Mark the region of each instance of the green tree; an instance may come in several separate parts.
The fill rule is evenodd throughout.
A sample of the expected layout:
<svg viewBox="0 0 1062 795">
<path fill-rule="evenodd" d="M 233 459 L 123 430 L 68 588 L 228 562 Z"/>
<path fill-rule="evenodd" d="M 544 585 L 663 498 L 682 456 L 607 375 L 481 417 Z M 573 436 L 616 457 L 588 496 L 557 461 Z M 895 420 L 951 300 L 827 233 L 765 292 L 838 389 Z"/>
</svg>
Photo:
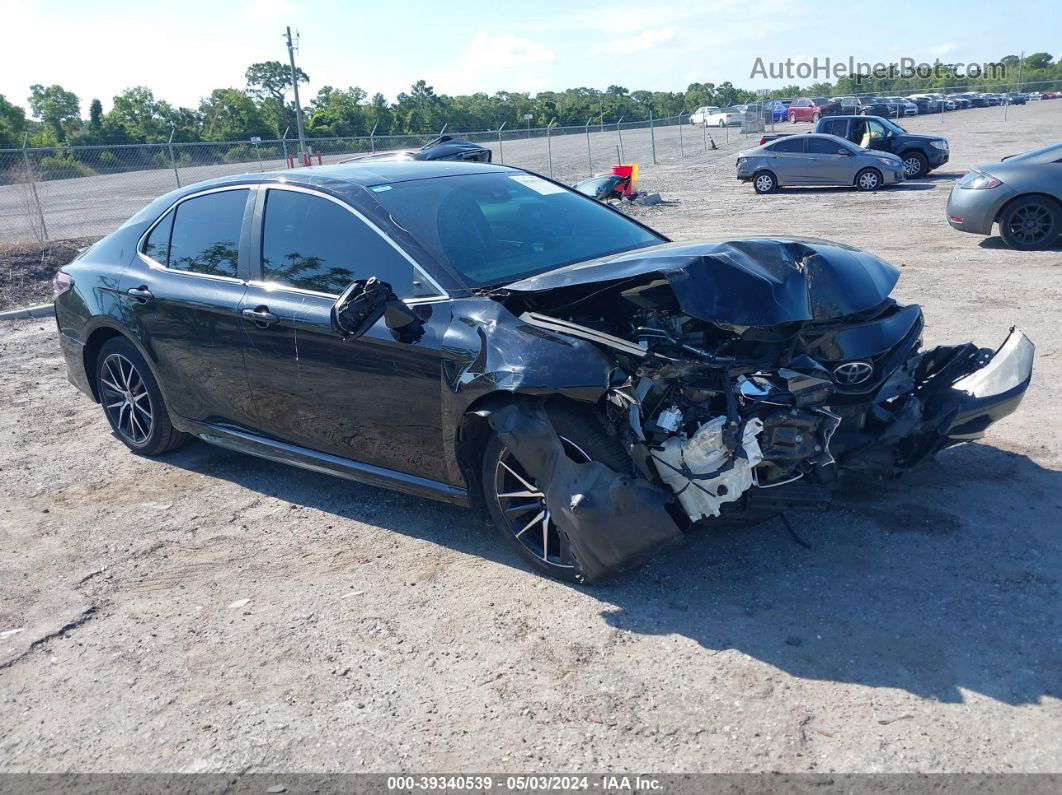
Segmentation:
<svg viewBox="0 0 1062 795">
<path fill-rule="evenodd" d="M 308 126 L 315 134 L 338 136 L 361 135 L 367 132 L 365 126 L 367 115 L 364 105 L 368 93 L 359 87 L 350 87 L 345 92 L 325 85 L 319 91 L 312 103 Z"/>
<path fill-rule="evenodd" d="M 94 98 L 90 103 L 89 124 L 90 129 L 97 132 L 101 129 L 103 116 L 102 105 L 98 98 Z"/>
<path fill-rule="evenodd" d="M 24 109 L 8 101 L 4 96 L 0 94 L 0 148 L 9 148 L 22 145 L 22 137 L 26 130 L 26 119 Z"/>
<path fill-rule="evenodd" d="M 212 90 L 211 95 L 200 103 L 199 111 L 202 121 L 202 136 L 205 140 L 226 141 L 245 139 L 255 136 L 269 137 L 271 131 L 269 126 L 263 118 L 258 105 L 245 92 L 232 88 Z"/>
<path fill-rule="evenodd" d="M 1037 70 L 1046 69 L 1052 65 L 1053 60 L 1053 56 L 1046 52 L 1037 52 L 1025 57 L 1024 68 L 1030 70 Z"/>
<path fill-rule="evenodd" d="M 434 89 L 422 79 L 413 84 L 408 94 L 404 92 L 398 95 L 395 111 L 403 125 L 403 130 L 409 132 L 423 132 L 437 130 L 445 121 L 438 123 L 441 116 L 442 103 L 439 97 L 434 93 Z"/>
<path fill-rule="evenodd" d="M 271 97 L 283 105 L 287 93 L 292 86 L 290 66 L 284 64 L 278 61 L 269 61 L 252 64 L 246 71 L 245 76 L 248 92 L 259 99 Z M 309 83 L 309 76 L 302 70 L 296 67 L 296 73 L 299 83 Z"/>
<path fill-rule="evenodd" d="M 31 88 L 29 102 L 32 115 L 41 121 L 45 132 L 45 143 L 62 143 L 66 141 L 68 134 L 76 131 L 80 124 L 80 104 L 77 96 L 58 85 L 45 86 L 35 83 Z"/>
<path fill-rule="evenodd" d="M 287 101 L 287 93 L 292 87 L 291 71 L 289 66 L 277 61 L 269 61 L 252 64 L 245 72 L 247 87 L 247 93 L 258 100 L 260 114 L 276 136 L 281 137 L 286 129 L 294 127 L 296 119 L 294 104 Z M 309 76 L 302 70 L 297 68 L 296 75 L 299 84 L 309 82 Z"/>
<path fill-rule="evenodd" d="M 178 115 L 171 105 L 163 100 L 157 100 L 151 90 L 142 85 L 124 90 L 120 95 L 114 97 L 112 109 L 107 115 L 107 120 L 113 125 L 122 129 L 135 141 L 152 142 L 166 142 L 169 138 L 172 124 L 176 124 Z"/>
</svg>

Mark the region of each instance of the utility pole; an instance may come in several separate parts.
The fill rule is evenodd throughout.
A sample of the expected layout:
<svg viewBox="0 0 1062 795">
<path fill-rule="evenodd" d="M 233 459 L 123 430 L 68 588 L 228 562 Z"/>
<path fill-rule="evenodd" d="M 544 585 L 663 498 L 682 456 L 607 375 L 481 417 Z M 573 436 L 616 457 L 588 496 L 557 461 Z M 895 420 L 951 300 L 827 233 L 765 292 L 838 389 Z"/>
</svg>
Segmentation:
<svg viewBox="0 0 1062 795">
<path fill-rule="evenodd" d="M 289 57 L 295 104 L 298 136 L 300 149 L 300 155 L 303 157 L 304 163 L 308 163 L 302 111 L 299 95 L 297 72 L 295 62 L 294 49 L 290 26 L 286 27 L 286 38 Z"/>
</svg>

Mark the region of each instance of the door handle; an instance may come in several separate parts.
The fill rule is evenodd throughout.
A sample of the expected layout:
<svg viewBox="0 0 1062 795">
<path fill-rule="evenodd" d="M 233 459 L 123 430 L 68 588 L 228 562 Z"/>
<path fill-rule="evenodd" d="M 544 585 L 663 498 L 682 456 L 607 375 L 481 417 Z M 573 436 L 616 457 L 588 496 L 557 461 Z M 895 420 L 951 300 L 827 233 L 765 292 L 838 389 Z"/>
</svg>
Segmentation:
<svg viewBox="0 0 1062 795">
<path fill-rule="evenodd" d="M 126 290 L 126 294 L 142 304 L 146 304 L 154 299 L 152 292 L 145 286 L 143 284 L 142 286 Z"/>
<path fill-rule="evenodd" d="M 241 312 L 242 317 L 252 321 L 260 328 L 266 328 L 275 323 L 279 320 L 278 316 L 270 312 L 266 306 L 259 306 L 253 309 L 243 309 Z"/>
</svg>

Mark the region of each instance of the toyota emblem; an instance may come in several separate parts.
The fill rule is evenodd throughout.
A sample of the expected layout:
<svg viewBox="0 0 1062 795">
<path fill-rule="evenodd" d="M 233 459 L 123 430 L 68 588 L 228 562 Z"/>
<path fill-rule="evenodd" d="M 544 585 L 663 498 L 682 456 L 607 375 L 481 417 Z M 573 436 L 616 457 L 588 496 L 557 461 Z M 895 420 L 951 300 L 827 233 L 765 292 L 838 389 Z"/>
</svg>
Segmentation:
<svg viewBox="0 0 1062 795">
<path fill-rule="evenodd" d="M 870 379 L 874 371 L 872 364 L 862 361 L 855 361 L 842 364 L 836 367 L 833 371 L 833 376 L 836 383 L 847 386 L 852 386 L 860 384 Z"/>
</svg>

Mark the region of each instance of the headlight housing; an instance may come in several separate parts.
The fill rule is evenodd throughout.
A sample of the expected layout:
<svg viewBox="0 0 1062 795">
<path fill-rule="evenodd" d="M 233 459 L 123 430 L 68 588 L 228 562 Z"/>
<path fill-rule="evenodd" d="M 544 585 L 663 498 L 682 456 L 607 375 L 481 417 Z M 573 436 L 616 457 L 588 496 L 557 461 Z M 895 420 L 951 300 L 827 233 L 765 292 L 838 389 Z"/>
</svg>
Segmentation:
<svg viewBox="0 0 1062 795">
<path fill-rule="evenodd" d="M 898 168 L 902 165 L 899 161 L 886 158 L 878 158 L 879 162 L 891 168 Z"/>
<path fill-rule="evenodd" d="M 940 140 L 934 140 L 930 142 L 931 146 L 940 150 L 948 151 L 949 147 L 947 140 L 942 139 Z"/>
<path fill-rule="evenodd" d="M 1001 181 L 990 175 L 980 172 L 973 171 L 969 173 L 962 178 L 958 183 L 958 188 L 979 190 L 995 188 L 1003 184 Z"/>
</svg>

